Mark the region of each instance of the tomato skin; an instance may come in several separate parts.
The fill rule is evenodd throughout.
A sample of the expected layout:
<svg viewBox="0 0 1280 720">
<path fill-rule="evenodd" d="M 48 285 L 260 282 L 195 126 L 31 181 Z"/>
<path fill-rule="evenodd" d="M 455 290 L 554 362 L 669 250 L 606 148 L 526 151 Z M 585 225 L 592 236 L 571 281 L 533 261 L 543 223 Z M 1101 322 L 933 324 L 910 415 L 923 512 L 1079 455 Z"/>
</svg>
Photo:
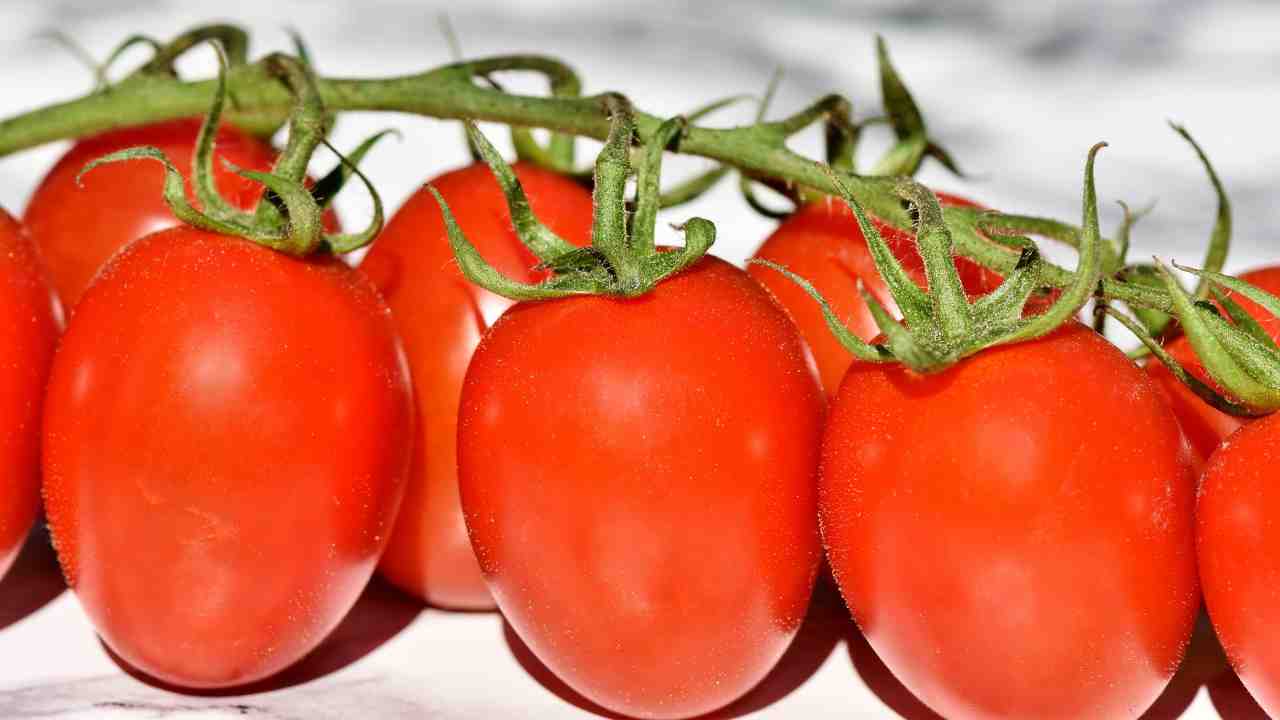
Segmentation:
<svg viewBox="0 0 1280 720">
<path fill-rule="evenodd" d="M 373 572 L 402 496 L 412 433 L 412 402 L 407 368 L 386 306 L 368 280 L 333 256 L 301 261 L 238 239 L 181 227 L 146 236 L 115 257 L 84 296 L 56 354 L 47 396 L 44 432 L 44 495 L 50 527 L 66 578 L 104 641 L 129 664 L 168 683 L 195 688 L 241 685 L 269 676 L 313 649 L 350 609 Z"/>
<path fill-rule="evenodd" d="M 1273 415 L 1254 421 L 1231 435 L 1211 456 L 1203 474 L 1197 508 L 1197 548 L 1205 601 L 1217 635 L 1241 681 L 1270 717 L 1280 716 L 1280 575 L 1280 530 L 1275 519 L 1280 516 L 1280 492 L 1275 483 L 1275 469 L 1280 461 L 1280 417 Z"/>
<path fill-rule="evenodd" d="M 782 223 L 753 256 L 782 265 L 813 283 L 855 334 L 870 342 L 880 331 L 856 288 L 859 279 L 870 293 L 892 312 L 896 307 L 886 285 L 880 277 L 856 218 L 842 200 L 830 197 L 805 205 Z M 830 331 L 818 305 L 795 283 L 770 268 L 750 265 L 747 272 L 767 287 L 792 315 L 816 361 L 828 397 L 834 397 L 853 358 Z M 872 218 L 873 224 L 918 285 L 926 287 L 924 268 L 912 235 Z M 974 297 L 993 291 L 1002 282 L 999 275 L 959 256 L 955 262 L 967 291 Z M 976 207 L 971 201 L 945 194 L 937 195 L 943 206 Z"/>
<path fill-rule="evenodd" d="M 158 230 L 179 225 L 162 197 L 164 169 L 155 162 L 141 160 L 101 166 L 83 176 L 79 187 L 74 180 L 87 163 L 112 152 L 144 144 L 158 147 L 188 178 L 201 119 L 189 118 L 107 132 L 78 141 L 46 175 L 32 195 L 23 218 L 45 260 L 54 288 L 69 313 L 98 271 L 115 252 L 133 240 Z M 218 129 L 213 163 L 214 182 L 230 205 L 250 211 L 264 192 L 261 184 L 242 177 L 225 166 L 223 159 L 247 170 L 270 171 L 277 155 L 271 145 L 225 124 Z M 326 212 L 326 229 L 338 230 L 336 215 Z M 189 185 L 188 196 L 195 197 Z"/>
<path fill-rule="evenodd" d="M 406 497 L 378 571 L 393 584 L 434 605 L 451 609 L 488 610 L 495 607 L 472 550 L 459 503 L 456 454 L 458 405 L 464 376 L 472 355 L 489 322 L 513 303 L 466 281 L 455 263 L 438 204 L 425 188 L 413 195 L 389 222 L 360 266 L 378 287 L 391 308 L 404 343 L 414 382 L 418 421 Z M 431 183 L 444 197 L 469 240 L 500 272 L 531 283 L 542 278 L 531 269 L 539 262 L 517 238 L 501 191 L 487 165 L 475 164 L 441 175 Z M 571 179 L 519 162 L 513 167 L 537 216 L 555 232 L 576 245 L 589 245 L 592 220 L 591 194 Z"/>
<path fill-rule="evenodd" d="M 39 507 L 39 456 L 40 422 L 45 385 L 58 333 L 53 297 L 31 241 L 17 221 L 5 211 L 0 210 L 0 429 L 0 578 L 9 570 L 36 518 Z"/>
<path fill-rule="evenodd" d="M 880 657 L 920 699 L 946 718 L 1136 718 L 1157 698 L 1179 664 L 1199 607 L 1192 528 L 1193 478 L 1188 453 L 1170 410 L 1153 384 L 1115 346 L 1075 323 L 1041 340 L 990 349 L 935 375 L 920 376 L 900 366 L 852 365 L 829 413 L 820 472 L 819 519 L 830 565 L 855 619 Z"/>
<path fill-rule="evenodd" d="M 567 684 L 601 706 L 639 718 L 678 718 L 699 715 L 727 704 L 753 687 L 780 658 L 804 618 L 819 560 L 815 475 L 824 400 L 793 324 L 758 285 L 736 268 L 710 256 L 641 297 L 629 300 L 587 296 L 513 306 L 493 327 L 474 355 L 462 392 L 458 445 L 461 500 L 476 554 L 501 611 L 532 651 Z"/>
<path fill-rule="evenodd" d="M 1207 404 L 1185 386 L 1158 360 L 1153 359 L 1146 363 L 1146 370 L 1166 394 L 1178 418 L 1180 425 L 1192 448 L 1197 468 L 1201 468 L 1224 439 L 1251 420 L 1222 412 Z M 1216 387 L 1185 336 L 1179 336 L 1166 344 L 1165 349 L 1192 374 L 1202 381 Z M 1255 303 L 1237 293 L 1228 291 L 1228 295 L 1256 320 L 1273 339 L 1280 340 L 1280 320 Z M 1280 265 L 1254 269 L 1240 274 L 1240 278 L 1272 294 L 1280 294 Z"/>
</svg>

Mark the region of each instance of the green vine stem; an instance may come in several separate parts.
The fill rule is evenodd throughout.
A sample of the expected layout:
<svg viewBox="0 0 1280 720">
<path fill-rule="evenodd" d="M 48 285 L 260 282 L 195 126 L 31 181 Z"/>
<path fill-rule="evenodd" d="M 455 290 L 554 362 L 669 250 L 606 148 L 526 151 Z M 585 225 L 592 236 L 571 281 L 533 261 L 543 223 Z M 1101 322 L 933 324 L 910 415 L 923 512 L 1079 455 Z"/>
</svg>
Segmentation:
<svg viewBox="0 0 1280 720">
<path fill-rule="evenodd" d="M 355 79 L 315 77 L 314 90 L 329 111 L 384 111 L 409 113 L 438 118 L 496 122 L 606 141 L 612 126 L 608 114 L 602 111 L 605 96 L 534 96 L 505 93 L 482 84 L 476 79 L 503 72 L 535 72 L 557 81 L 576 77 L 572 70 L 558 59 L 535 55 L 511 55 L 454 63 L 418 74 L 388 78 Z M 896 227 L 909 230 L 913 222 L 902 200 L 894 193 L 899 178 L 857 175 L 843 169 L 830 176 L 822 165 L 786 147 L 790 136 L 813 123 L 841 117 L 850 105 L 845 97 L 830 94 L 784 120 L 727 128 L 687 125 L 667 150 L 706 158 L 780 187 L 838 195 L 837 179 L 867 212 Z M 0 156 L 48 142 L 124 127 L 201 114 L 209 107 L 217 88 L 217 80 L 185 81 L 168 75 L 136 73 L 109 90 L 32 111 L 0 121 Z M 1021 251 L 987 234 L 1042 234 L 1071 242 L 1082 236 L 1080 227 L 1048 220 L 990 213 L 967 208 L 944 208 L 942 217 L 951 235 L 954 252 L 1006 276 L 1018 266 Z M 264 61 L 229 67 L 226 76 L 227 89 L 236 102 L 228 111 L 228 120 L 250 131 L 275 129 L 289 117 L 295 98 Z M 1102 297 L 1165 313 L 1173 311 L 1172 299 L 1165 288 L 1129 282 L 1108 274 L 1101 283 Z M 632 116 L 638 142 L 648 144 L 663 123 L 662 118 L 635 109 Z M 1074 283 L 1073 272 L 1042 260 L 1039 273 L 1042 283 L 1064 289 Z M 1103 238 L 1104 268 L 1112 243 Z"/>
</svg>

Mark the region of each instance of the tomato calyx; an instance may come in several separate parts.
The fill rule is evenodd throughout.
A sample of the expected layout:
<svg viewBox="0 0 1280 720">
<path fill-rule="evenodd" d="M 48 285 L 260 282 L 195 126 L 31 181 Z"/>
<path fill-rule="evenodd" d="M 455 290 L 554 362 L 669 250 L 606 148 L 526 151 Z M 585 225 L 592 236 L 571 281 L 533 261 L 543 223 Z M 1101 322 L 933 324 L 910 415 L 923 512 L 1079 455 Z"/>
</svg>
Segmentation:
<svg viewBox="0 0 1280 720">
<path fill-rule="evenodd" d="M 215 138 L 226 97 L 227 56 L 220 43 L 209 41 L 217 51 L 220 66 L 213 101 L 197 136 L 191 180 L 200 208 L 188 201 L 184 176 L 159 148 L 148 146 L 130 148 L 100 157 L 86 165 L 76 177 L 77 181 L 101 164 L 151 158 L 166 167 L 163 195 L 175 216 L 191 226 L 217 233 L 239 237 L 292 256 L 304 257 L 322 249 L 341 254 L 368 245 L 382 228 L 384 215 L 381 198 L 356 164 L 383 137 L 393 131 L 383 131 L 367 139 L 347 158 L 325 140 L 330 123 L 311 72 L 305 60 L 279 53 L 268 56 L 262 65 L 288 86 L 295 96 L 295 109 L 290 118 L 288 142 L 270 173 L 243 169 L 223 160 L 234 173 L 262 184 L 267 190 L 253 212 L 240 211 L 222 196 L 215 185 L 212 161 Z M 354 174 L 364 185 L 372 197 L 373 211 L 369 225 L 358 233 L 324 233 L 322 214 L 333 198 Z M 323 144 L 339 157 L 339 165 L 310 189 L 305 184 L 307 166 L 314 151 Z"/>
<path fill-rule="evenodd" d="M 925 158 L 932 157 L 954 174 L 961 177 L 966 177 L 950 154 L 929 136 L 922 114 L 908 89 L 890 60 L 886 42 L 882 36 L 876 35 L 876 48 L 882 94 L 887 120 L 896 137 L 897 141 L 876 164 L 871 171 L 871 175 L 912 176 L 917 172 Z"/>
<path fill-rule="evenodd" d="M 848 329 L 813 285 L 780 265 L 760 259 L 751 260 L 783 274 L 801 286 L 820 305 L 828 325 L 842 345 L 860 359 L 873 362 L 898 361 L 920 373 L 937 372 L 987 347 L 1029 340 L 1047 334 L 1074 316 L 1091 296 L 1101 278 L 1101 245 L 1093 171 L 1095 155 L 1106 143 L 1098 143 L 1089 152 L 1085 170 L 1083 223 L 1078 264 L 1073 280 L 1043 314 L 1024 317 L 1024 309 L 1033 292 L 1044 284 L 1040 275 L 1043 262 L 1034 241 L 1021 237 L 1002 237 L 999 241 L 1020 248 L 1019 262 L 991 294 L 969 302 L 952 255 L 952 238 L 936 195 L 922 185 L 909 179 L 900 180 L 893 191 L 912 208 L 916 219 L 915 235 L 924 264 L 929 291 L 920 288 L 911 278 L 860 205 L 832 172 L 833 180 L 856 217 L 877 269 L 904 318 L 900 323 L 860 282 L 858 287 L 884 339 L 881 343 L 867 343 Z"/>
<path fill-rule="evenodd" d="M 487 263 L 461 230 L 445 200 L 434 187 L 428 186 L 441 208 L 451 245 L 464 275 L 474 283 L 504 297 L 520 301 L 547 299 L 585 294 L 637 297 L 701 259 L 715 240 L 715 227 L 710 221 L 694 217 L 678 228 L 685 233 L 685 246 L 668 251 L 658 249 L 655 240 L 656 218 L 660 203 L 659 179 L 663 152 L 680 137 L 688 121 L 680 116 L 663 122 L 644 147 L 638 171 L 632 171 L 631 148 L 636 131 L 630 103 L 620 95 L 605 95 L 601 101 L 610 118 L 611 132 L 595 163 L 592 246 L 580 249 L 557 235 L 533 215 L 523 189 L 511 168 L 471 121 L 466 122 L 470 139 L 496 177 L 506 197 L 517 236 L 540 261 L 539 269 L 552 271 L 551 277 L 539 284 L 529 284 L 508 278 Z M 633 173 L 638 177 L 634 214 L 628 223 L 626 184 Z"/>
</svg>

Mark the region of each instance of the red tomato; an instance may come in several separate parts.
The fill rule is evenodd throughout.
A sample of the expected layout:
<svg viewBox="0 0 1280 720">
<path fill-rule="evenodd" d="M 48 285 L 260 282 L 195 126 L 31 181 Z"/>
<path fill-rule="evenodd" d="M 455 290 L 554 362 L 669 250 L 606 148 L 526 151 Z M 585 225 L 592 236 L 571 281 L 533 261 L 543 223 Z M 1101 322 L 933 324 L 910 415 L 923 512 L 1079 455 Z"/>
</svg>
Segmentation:
<svg viewBox="0 0 1280 720">
<path fill-rule="evenodd" d="M 1197 468 L 1201 467 L 1223 440 L 1249 420 L 1224 413 L 1208 405 L 1174 377 L 1164 365 L 1153 359 L 1146 364 L 1146 369 L 1168 396 L 1182 429 L 1192 448 Z M 1165 349 L 1197 378 L 1216 387 L 1184 335 L 1167 343 Z M 1280 320 L 1252 301 L 1234 292 L 1228 292 L 1229 297 L 1241 305 L 1266 331 L 1273 339 L 1280 340 Z M 1255 269 L 1241 274 L 1240 278 L 1272 294 L 1280 294 L 1280 265 Z"/>
<path fill-rule="evenodd" d="M 1204 473 L 1197 508 L 1199 568 L 1207 607 L 1217 634 L 1233 666 L 1244 685 L 1271 717 L 1280 716 L 1280 592 L 1280 532 L 1275 519 L 1280 516 L 1280 490 L 1275 483 L 1275 469 L 1280 461 L 1280 416 L 1272 415 L 1252 423 L 1231 435 L 1210 458 Z"/>
<path fill-rule="evenodd" d="M 880 331 L 857 290 L 857 280 L 861 280 L 868 291 L 891 311 L 897 308 L 876 268 L 856 218 L 841 199 L 828 198 L 805 206 L 783 222 L 754 255 L 784 266 L 811 282 L 822 294 L 854 333 L 868 341 L 876 337 Z M 782 275 L 768 268 L 752 265 L 747 271 L 770 290 L 795 320 L 816 361 L 828 397 L 834 396 L 853 358 L 829 330 L 819 307 L 801 288 Z M 890 248 L 921 287 L 926 287 L 924 267 L 912 235 L 872 218 L 873 222 Z M 966 289 L 974 297 L 993 291 L 1001 281 L 1000 276 L 962 257 L 956 257 L 956 264 Z M 972 202 L 954 196 L 938 194 L 943 206 L 976 207 Z"/>
<path fill-rule="evenodd" d="M 478 559 L 500 608 L 524 642 L 560 678 L 592 701 L 627 715 L 649 718 L 687 718 L 725 705 L 748 691 L 768 672 L 791 642 L 805 614 L 820 554 L 817 538 L 815 477 L 824 401 L 795 327 L 762 289 L 740 270 L 710 256 L 638 299 L 586 296 L 514 306 L 492 327 L 475 352 L 462 392 L 458 444 L 462 506 Z"/>
<path fill-rule="evenodd" d="M 187 687 L 221 687 L 253 682 L 291 664 L 317 645 L 355 603 L 386 543 L 403 490 L 412 434 L 412 401 L 407 367 L 387 308 L 368 279 L 332 256 L 300 261 L 240 239 L 179 227 L 146 236 L 115 256 L 84 296 L 55 357 L 46 404 L 44 441 L 45 500 L 50 527 L 66 577 L 104 641 L 128 663 L 164 681 Z"/>
<path fill-rule="evenodd" d="M 58 333 L 52 296 L 31 242 L 17 221 L 5 211 L 0 210 L 0 429 L 0 578 L 10 568 L 36 518 L 39 504 L 39 448 L 41 411 L 45 385 Z"/>
<path fill-rule="evenodd" d="M 55 290 L 69 312 L 74 307 L 96 273 L 117 250 L 148 233 L 180 224 L 161 197 L 164 169 L 154 162 L 138 161 L 101 166 L 82 178 L 83 188 L 76 185 L 75 178 L 86 164 L 109 153 L 139 145 L 156 145 L 187 176 L 191 167 L 200 119 L 184 119 L 105 133 L 78 141 L 45 176 L 29 201 L 24 220 L 45 259 Z M 270 170 L 277 154 L 269 144 L 224 124 L 217 133 L 213 163 L 215 183 L 229 203 L 241 209 L 253 209 L 263 192 L 263 186 L 226 168 L 223 159 L 248 170 Z M 337 217 L 329 212 L 325 219 L 327 229 L 337 230 Z"/>
<path fill-rule="evenodd" d="M 948 718 L 1136 718 L 1155 700 L 1179 664 L 1199 607 L 1192 522 L 1193 478 L 1188 453 L 1171 412 L 1153 383 L 1116 348 L 1085 327 L 1074 324 L 1040 340 L 990 349 L 937 374 L 918 375 L 900 366 L 854 364 L 832 405 L 823 446 L 819 504 L 824 543 L 839 587 L 869 642 L 898 678 L 935 711 Z"/>
<path fill-rule="evenodd" d="M 361 266 L 386 298 L 403 339 L 413 378 L 419 419 L 405 501 L 379 568 L 382 575 L 399 587 L 440 607 L 476 610 L 495 607 L 468 539 L 459 502 L 456 457 L 458 404 L 465 371 L 487 325 L 512 303 L 466 281 L 456 267 L 438 204 L 424 188 L 411 197 L 387 224 Z M 504 197 L 488 166 L 477 164 L 445 174 L 431 183 L 444 196 L 464 233 L 490 262 L 507 275 L 532 283 L 542 277 L 531 269 L 539 262 L 516 237 Z M 518 162 L 514 167 L 536 215 L 556 233 L 580 246 L 590 243 L 593 202 L 589 192 L 566 177 Z"/>
</svg>

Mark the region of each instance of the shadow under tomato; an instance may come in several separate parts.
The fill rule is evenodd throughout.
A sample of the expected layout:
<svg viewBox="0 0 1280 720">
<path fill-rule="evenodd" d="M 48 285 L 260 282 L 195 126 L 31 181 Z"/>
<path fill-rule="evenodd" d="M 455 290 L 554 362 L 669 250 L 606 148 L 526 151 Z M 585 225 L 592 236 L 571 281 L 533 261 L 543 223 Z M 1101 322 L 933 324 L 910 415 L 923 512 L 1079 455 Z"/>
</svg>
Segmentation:
<svg viewBox="0 0 1280 720">
<path fill-rule="evenodd" d="M 793 641 L 776 665 L 756 687 L 727 707 L 704 716 L 701 720 L 727 720 L 741 717 L 765 708 L 782 699 L 803 685 L 827 660 L 851 623 L 841 600 L 834 590 L 820 582 L 817 587 L 806 618 Z M 513 657 L 530 676 L 552 694 L 580 709 L 601 717 L 625 720 L 626 716 L 611 711 L 598 705 L 575 691 L 543 664 L 521 639 L 509 623 L 504 620 L 503 627 L 504 638 Z"/>
<path fill-rule="evenodd" d="M 1208 683 L 1209 698 L 1222 720 L 1269 720 L 1270 716 L 1259 706 L 1242 683 L 1234 671 L 1230 671 L 1222 674 Z"/>
<path fill-rule="evenodd" d="M 424 607 L 421 603 L 398 591 L 381 579 L 374 577 L 347 616 L 318 647 L 295 664 L 274 676 L 261 681 L 229 688 L 193 689 L 173 685 L 157 679 L 134 667 L 104 644 L 107 653 L 120 668 L 136 679 L 154 687 L 179 694 L 206 697 L 243 696 L 273 691 L 305 684 L 337 672 L 365 657 L 400 633 L 417 617 Z"/>
<path fill-rule="evenodd" d="M 0 581 L 0 631 L 35 613 L 61 595 L 66 587 L 46 526 L 41 521 L 29 536 L 22 550 L 7 574 Z"/>
<path fill-rule="evenodd" d="M 878 656 L 856 624 L 850 623 L 850 629 L 846 637 L 849 654 L 855 670 L 866 687 L 888 708 L 905 720 L 944 720 L 941 716 L 929 708 L 898 680 Z"/>
</svg>

